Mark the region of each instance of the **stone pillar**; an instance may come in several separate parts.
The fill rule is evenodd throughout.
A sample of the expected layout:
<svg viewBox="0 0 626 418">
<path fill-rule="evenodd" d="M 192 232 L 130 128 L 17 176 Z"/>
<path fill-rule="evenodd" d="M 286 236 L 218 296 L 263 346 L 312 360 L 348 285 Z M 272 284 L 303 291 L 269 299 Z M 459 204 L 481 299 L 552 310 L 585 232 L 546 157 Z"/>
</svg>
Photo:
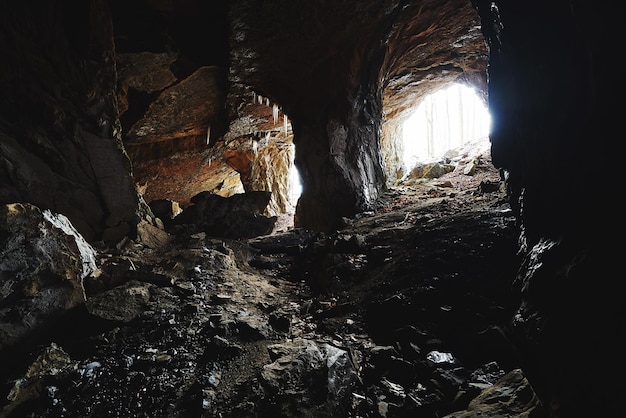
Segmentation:
<svg viewBox="0 0 626 418">
<path fill-rule="evenodd" d="M 381 99 L 372 94 L 368 94 L 363 98 L 355 100 L 347 112 L 329 110 L 328 106 L 305 114 L 301 112 L 292 116 L 292 125 L 296 150 L 295 164 L 299 171 L 302 182 L 302 194 L 296 207 L 295 226 L 326 232 L 342 228 L 342 217 L 351 217 L 360 212 L 368 209 L 386 187 L 386 178 L 383 167 L 380 142 L 382 111 Z"/>
</svg>

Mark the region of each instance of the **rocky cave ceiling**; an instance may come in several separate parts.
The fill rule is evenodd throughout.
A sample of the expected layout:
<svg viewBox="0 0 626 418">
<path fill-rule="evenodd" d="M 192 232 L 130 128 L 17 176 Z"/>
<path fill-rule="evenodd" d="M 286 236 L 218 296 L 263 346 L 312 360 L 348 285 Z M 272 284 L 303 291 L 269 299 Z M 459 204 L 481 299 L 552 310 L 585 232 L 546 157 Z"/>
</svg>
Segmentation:
<svg viewBox="0 0 626 418">
<path fill-rule="evenodd" d="M 313 2 L 307 3 L 242 1 L 218 2 L 149 0 L 141 2 L 112 1 L 121 121 L 125 146 L 133 162 L 135 179 L 147 202 L 166 198 L 186 206 L 194 195 L 206 189 L 224 196 L 251 190 L 269 190 L 274 192 L 268 209 L 269 215 L 289 211 L 287 175 L 293 156 L 291 118 L 304 125 L 322 126 L 328 114 L 349 131 L 352 108 L 366 106 L 368 101 L 379 101 L 372 109 L 360 113 L 362 118 L 380 119 L 380 105 L 384 114 L 383 126 L 373 133 L 381 141 L 388 181 L 394 181 L 401 159 L 397 144 L 400 121 L 425 95 L 452 81 L 469 84 L 486 97 L 487 53 L 477 14 L 470 1 L 381 2 L 361 1 L 356 9 L 353 2 Z M 302 133 L 300 158 L 301 170 L 311 163 L 309 155 L 321 152 L 308 143 L 319 140 Z M 330 196 L 314 197 L 325 205 L 333 204 Z M 304 183 L 313 183 L 318 174 L 305 175 Z M 312 226 L 324 225 L 324 221 L 307 221 Z M 356 206 L 367 204 L 370 199 L 365 197 Z"/>
</svg>

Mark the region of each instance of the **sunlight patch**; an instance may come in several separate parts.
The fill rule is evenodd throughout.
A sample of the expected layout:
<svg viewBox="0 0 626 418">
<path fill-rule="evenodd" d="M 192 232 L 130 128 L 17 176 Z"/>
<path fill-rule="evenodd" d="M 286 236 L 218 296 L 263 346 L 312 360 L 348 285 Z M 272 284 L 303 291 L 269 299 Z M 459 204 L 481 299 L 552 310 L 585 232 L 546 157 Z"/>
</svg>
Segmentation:
<svg viewBox="0 0 626 418">
<path fill-rule="evenodd" d="M 491 122 L 491 118 L 487 108 L 474 89 L 461 84 L 455 84 L 427 96 L 419 105 L 413 114 L 405 122 L 403 128 L 403 146 L 404 150 L 403 159 L 405 170 L 409 170 L 418 162 L 427 162 L 439 159 L 449 150 L 483 139 L 489 135 Z"/>
</svg>

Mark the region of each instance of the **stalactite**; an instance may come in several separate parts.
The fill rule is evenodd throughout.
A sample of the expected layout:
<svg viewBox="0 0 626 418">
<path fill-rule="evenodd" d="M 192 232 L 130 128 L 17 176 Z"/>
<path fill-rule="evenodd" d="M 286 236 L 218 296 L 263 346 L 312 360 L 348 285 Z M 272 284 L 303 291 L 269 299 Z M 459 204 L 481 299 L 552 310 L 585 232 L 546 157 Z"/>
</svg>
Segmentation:
<svg viewBox="0 0 626 418">
<path fill-rule="evenodd" d="M 269 107 L 270 106 L 270 102 L 269 98 L 265 98 L 265 105 Z"/>
<path fill-rule="evenodd" d="M 258 104 L 263 104 L 263 96 L 259 95 L 258 96 Z"/>
<path fill-rule="evenodd" d="M 211 125 L 208 125 L 207 132 L 206 140 L 206 144 L 209 145 L 210 143 L 211 127 Z"/>
<path fill-rule="evenodd" d="M 276 104 L 274 104 L 272 108 L 273 117 L 273 121 L 275 125 L 277 123 L 278 115 L 278 105 Z"/>
<path fill-rule="evenodd" d="M 284 113 L 283 116 L 283 122 L 284 132 L 286 136 L 287 134 L 287 117 Z"/>
</svg>

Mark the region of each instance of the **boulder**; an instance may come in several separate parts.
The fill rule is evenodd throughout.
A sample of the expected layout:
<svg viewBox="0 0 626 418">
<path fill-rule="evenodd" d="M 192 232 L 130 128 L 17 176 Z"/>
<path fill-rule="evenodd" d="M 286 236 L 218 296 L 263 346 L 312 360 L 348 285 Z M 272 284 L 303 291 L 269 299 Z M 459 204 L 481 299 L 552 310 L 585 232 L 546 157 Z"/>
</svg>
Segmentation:
<svg viewBox="0 0 626 418">
<path fill-rule="evenodd" d="M 17 203 L 0 206 L 0 350 L 14 343 L 31 332 L 52 321 L 68 310 L 84 303 L 86 298 L 82 280 L 96 269 L 96 252 L 73 227 L 68 218 L 61 214 L 56 214 L 27 203 Z"/>
<path fill-rule="evenodd" d="M 175 224 L 193 224 L 210 236 L 226 238 L 250 238 L 270 234 L 277 220 L 276 216 L 268 217 L 262 214 L 270 200 L 271 192 L 261 191 L 252 191 L 241 194 L 236 194 L 227 198 L 208 192 L 202 192 L 194 196 L 191 200 L 193 204 L 187 208 L 173 220 Z"/>
</svg>

